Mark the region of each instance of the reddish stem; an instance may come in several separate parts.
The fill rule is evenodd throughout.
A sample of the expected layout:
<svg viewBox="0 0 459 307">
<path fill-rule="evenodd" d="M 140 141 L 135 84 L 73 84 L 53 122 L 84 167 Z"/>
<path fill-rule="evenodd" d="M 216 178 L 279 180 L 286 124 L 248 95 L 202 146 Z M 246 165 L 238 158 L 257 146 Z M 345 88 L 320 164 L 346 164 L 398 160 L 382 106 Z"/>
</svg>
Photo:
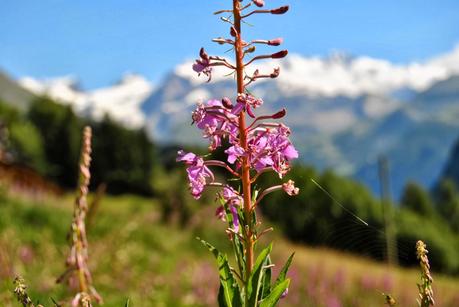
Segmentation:
<svg viewBox="0 0 459 307">
<path fill-rule="evenodd" d="M 242 183 L 244 203 L 244 218 L 247 228 L 243 227 L 245 237 L 246 263 L 246 274 L 245 278 L 247 283 L 252 270 L 254 261 L 254 242 L 252 233 L 251 218 L 252 213 L 251 206 L 251 189 L 250 164 L 247 156 L 245 155 L 242 159 Z M 242 94 L 245 92 L 244 83 L 244 65 L 243 61 L 244 51 L 244 44 L 241 35 L 241 8 L 239 0 L 233 0 L 234 27 L 236 31 L 235 44 L 236 69 L 237 87 L 238 94 Z M 239 115 L 239 123 L 240 145 L 244 150 L 248 150 L 247 139 L 247 135 L 245 119 L 245 113 L 243 110 Z"/>
</svg>

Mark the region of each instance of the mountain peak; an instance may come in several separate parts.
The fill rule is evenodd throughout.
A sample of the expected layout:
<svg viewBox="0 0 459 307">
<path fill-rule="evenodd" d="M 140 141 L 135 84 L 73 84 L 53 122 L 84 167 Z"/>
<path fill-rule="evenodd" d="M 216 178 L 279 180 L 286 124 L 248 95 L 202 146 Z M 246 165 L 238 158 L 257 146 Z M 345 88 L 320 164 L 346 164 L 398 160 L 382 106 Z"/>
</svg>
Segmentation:
<svg viewBox="0 0 459 307">
<path fill-rule="evenodd" d="M 129 73 L 125 73 L 117 83 L 117 85 L 126 84 L 141 84 L 146 86 L 151 87 L 151 82 L 148 80 L 143 76 L 139 74 L 135 73 L 127 72 Z"/>
<path fill-rule="evenodd" d="M 299 95 L 331 97 L 342 95 L 353 98 L 364 95 L 376 95 L 389 94 L 400 89 L 405 88 L 420 91 L 427 89 L 435 82 L 446 79 L 453 75 L 459 74 L 459 45 L 450 52 L 423 62 L 413 62 L 402 65 L 392 63 L 386 60 L 363 56 L 352 56 L 344 52 L 335 51 L 326 57 L 312 56 L 304 56 L 297 54 L 291 54 L 284 61 L 270 60 L 256 63 L 251 70 L 257 68 L 262 72 L 270 72 L 275 67 L 280 67 L 281 73 L 276 83 L 281 96 L 289 97 Z M 189 81 L 192 85 L 197 86 L 205 82 L 205 77 L 199 78 L 191 68 L 193 61 L 187 61 L 175 67 L 174 74 Z M 231 71 L 218 68 L 213 71 L 212 77 L 213 83 L 228 80 L 225 76 Z M 264 80 L 259 80 L 254 85 L 261 84 Z M 250 76 L 251 72 L 249 68 L 247 72 Z"/>
<path fill-rule="evenodd" d="M 145 116 L 139 107 L 153 91 L 153 85 L 141 75 L 129 73 L 123 76 L 118 83 L 114 85 L 85 92 L 79 89 L 77 80 L 70 76 L 59 78 L 39 80 L 29 77 L 22 78 L 19 82 L 21 86 L 33 93 L 39 95 L 46 95 L 63 103 L 72 105 L 76 112 L 83 115 L 88 115 L 95 119 L 100 119 L 107 115 L 121 123 L 129 127 L 135 128 L 143 126 L 145 122 Z"/>
</svg>

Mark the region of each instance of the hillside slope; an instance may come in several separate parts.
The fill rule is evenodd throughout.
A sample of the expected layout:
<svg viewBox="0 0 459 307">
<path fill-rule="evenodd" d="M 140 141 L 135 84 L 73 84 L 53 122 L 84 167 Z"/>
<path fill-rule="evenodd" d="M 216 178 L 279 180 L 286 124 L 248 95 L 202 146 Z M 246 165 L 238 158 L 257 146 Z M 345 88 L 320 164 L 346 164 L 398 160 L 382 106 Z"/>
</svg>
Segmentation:
<svg viewBox="0 0 459 307">
<path fill-rule="evenodd" d="M 17 108 L 22 109 L 22 110 L 26 108 L 34 97 L 32 93 L 26 90 L 22 87 L 18 85 L 16 81 L 12 79 L 4 72 L 0 69 L 0 100 L 4 101 L 4 102 L 12 104 Z"/>
<path fill-rule="evenodd" d="M 123 306 L 128 297 L 134 306 L 215 306 L 217 288 L 217 269 L 213 257 L 195 240 L 196 236 L 203 237 L 224 250 L 228 250 L 224 232 L 224 225 L 213 217 L 214 211 L 213 207 L 204 207 L 195 215 L 193 226 L 182 230 L 170 224 L 163 224 L 158 221 L 158 204 L 153 200 L 126 196 L 121 198 L 103 198 L 96 215 L 89 226 L 89 263 L 93 274 L 95 286 L 104 298 L 107 306 Z M 30 295 L 46 305 L 51 306 L 50 297 L 59 300 L 72 297 L 62 286 L 55 284 L 55 278 L 63 272 L 65 259 L 68 249 L 65 238 L 71 219 L 72 198 L 48 199 L 38 202 L 23 200 L 12 200 L 3 196 L 0 208 L 0 305 L 5 306 L 15 306 L 11 290 L 14 274 L 21 274 L 28 282 Z M 292 250 L 297 252 L 291 271 L 292 284 L 288 297 L 281 302 L 281 306 L 316 306 L 341 301 L 344 306 L 381 306 L 385 302 L 381 292 L 394 294 L 400 306 L 415 306 L 419 274 L 417 270 L 396 269 L 388 270 L 386 266 L 361 258 L 322 249 L 313 249 L 288 243 L 278 236 L 268 238 L 275 241 L 274 263 L 284 261 Z M 435 296 L 438 306 L 457 306 L 459 299 L 457 292 L 459 281 L 434 275 Z"/>
</svg>

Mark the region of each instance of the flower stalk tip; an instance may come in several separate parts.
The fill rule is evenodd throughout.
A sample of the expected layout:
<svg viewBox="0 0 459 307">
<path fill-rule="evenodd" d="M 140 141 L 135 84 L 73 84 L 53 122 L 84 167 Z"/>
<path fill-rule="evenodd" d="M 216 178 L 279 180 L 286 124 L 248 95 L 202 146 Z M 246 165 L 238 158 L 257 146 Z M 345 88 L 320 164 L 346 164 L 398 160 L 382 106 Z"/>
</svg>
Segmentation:
<svg viewBox="0 0 459 307">
<path fill-rule="evenodd" d="M 429 261 L 427 256 L 428 252 L 426 244 L 420 240 L 416 244 L 416 254 L 419 261 L 420 266 L 421 270 L 421 284 L 418 284 L 419 296 L 418 302 L 420 307 L 426 307 L 433 306 L 435 303 L 433 296 L 433 291 L 432 287 L 433 279 L 430 273 L 430 266 Z"/>
<path fill-rule="evenodd" d="M 78 291 L 75 297 L 81 298 L 85 297 L 85 300 L 78 299 L 78 302 L 84 306 L 91 306 L 91 298 L 99 303 L 103 302 L 102 298 L 92 285 L 92 279 L 88 264 L 88 243 L 86 235 L 86 230 L 85 219 L 88 211 L 87 198 L 91 175 L 90 171 L 91 155 L 92 150 L 91 146 L 92 130 L 88 125 L 83 131 L 79 168 L 80 174 L 79 185 L 74 207 L 74 211 L 70 234 L 70 252 L 66 260 L 67 271 L 62 274 L 57 280 L 58 284 L 68 278 L 69 284 L 78 284 Z"/>
</svg>

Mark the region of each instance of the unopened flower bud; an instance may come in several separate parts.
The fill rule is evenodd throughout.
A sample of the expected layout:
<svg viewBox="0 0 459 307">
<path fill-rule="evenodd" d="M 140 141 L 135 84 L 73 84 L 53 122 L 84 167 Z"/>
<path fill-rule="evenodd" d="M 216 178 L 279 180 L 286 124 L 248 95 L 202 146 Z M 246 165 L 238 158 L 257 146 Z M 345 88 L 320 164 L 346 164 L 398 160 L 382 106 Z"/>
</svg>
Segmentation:
<svg viewBox="0 0 459 307">
<path fill-rule="evenodd" d="M 283 109 L 274 114 L 272 116 L 273 119 L 279 119 L 285 116 L 286 115 L 286 111 L 287 110 Z"/>
<path fill-rule="evenodd" d="M 249 46 L 251 47 L 247 48 L 245 52 L 247 53 L 251 53 L 255 52 L 256 48 L 256 47 L 252 45 L 253 46 Z"/>
<path fill-rule="evenodd" d="M 284 58 L 288 54 L 288 50 L 284 50 L 280 51 L 271 55 L 271 58 L 276 59 Z"/>
<path fill-rule="evenodd" d="M 259 75 L 259 69 L 256 69 L 254 72 L 252 77 L 256 77 L 255 78 Z"/>
<path fill-rule="evenodd" d="M 265 3 L 264 4 L 264 0 L 253 0 L 253 3 L 257 6 L 259 7 L 263 7 Z"/>
<path fill-rule="evenodd" d="M 204 48 L 201 48 L 200 51 L 200 57 L 205 60 L 208 60 L 209 58 L 208 54 L 205 52 Z"/>
<path fill-rule="evenodd" d="M 276 68 L 274 68 L 273 73 L 270 74 L 270 78 L 277 78 L 279 76 L 280 72 L 280 68 L 278 67 Z"/>
<path fill-rule="evenodd" d="M 222 103 L 224 107 L 228 109 L 232 109 L 233 107 L 231 100 L 227 97 L 223 97 L 222 99 Z"/>
<path fill-rule="evenodd" d="M 213 39 L 213 41 L 221 45 L 225 44 L 226 42 L 226 41 L 223 37 L 220 37 Z"/>
<path fill-rule="evenodd" d="M 234 37 L 238 36 L 237 35 L 237 29 L 236 31 L 235 27 L 231 27 L 230 30 L 230 35 Z"/>
<path fill-rule="evenodd" d="M 277 39 L 268 40 L 268 45 L 273 46 L 278 46 L 283 43 L 283 38 L 275 38 Z"/>
<path fill-rule="evenodd" d="M 272 14 L 278 14 L 278 15 L 286 13 L 289 9 L 289 6 L 283 6 L 275 9 L 273 9 L 269 12 Z"/>
</svg>

